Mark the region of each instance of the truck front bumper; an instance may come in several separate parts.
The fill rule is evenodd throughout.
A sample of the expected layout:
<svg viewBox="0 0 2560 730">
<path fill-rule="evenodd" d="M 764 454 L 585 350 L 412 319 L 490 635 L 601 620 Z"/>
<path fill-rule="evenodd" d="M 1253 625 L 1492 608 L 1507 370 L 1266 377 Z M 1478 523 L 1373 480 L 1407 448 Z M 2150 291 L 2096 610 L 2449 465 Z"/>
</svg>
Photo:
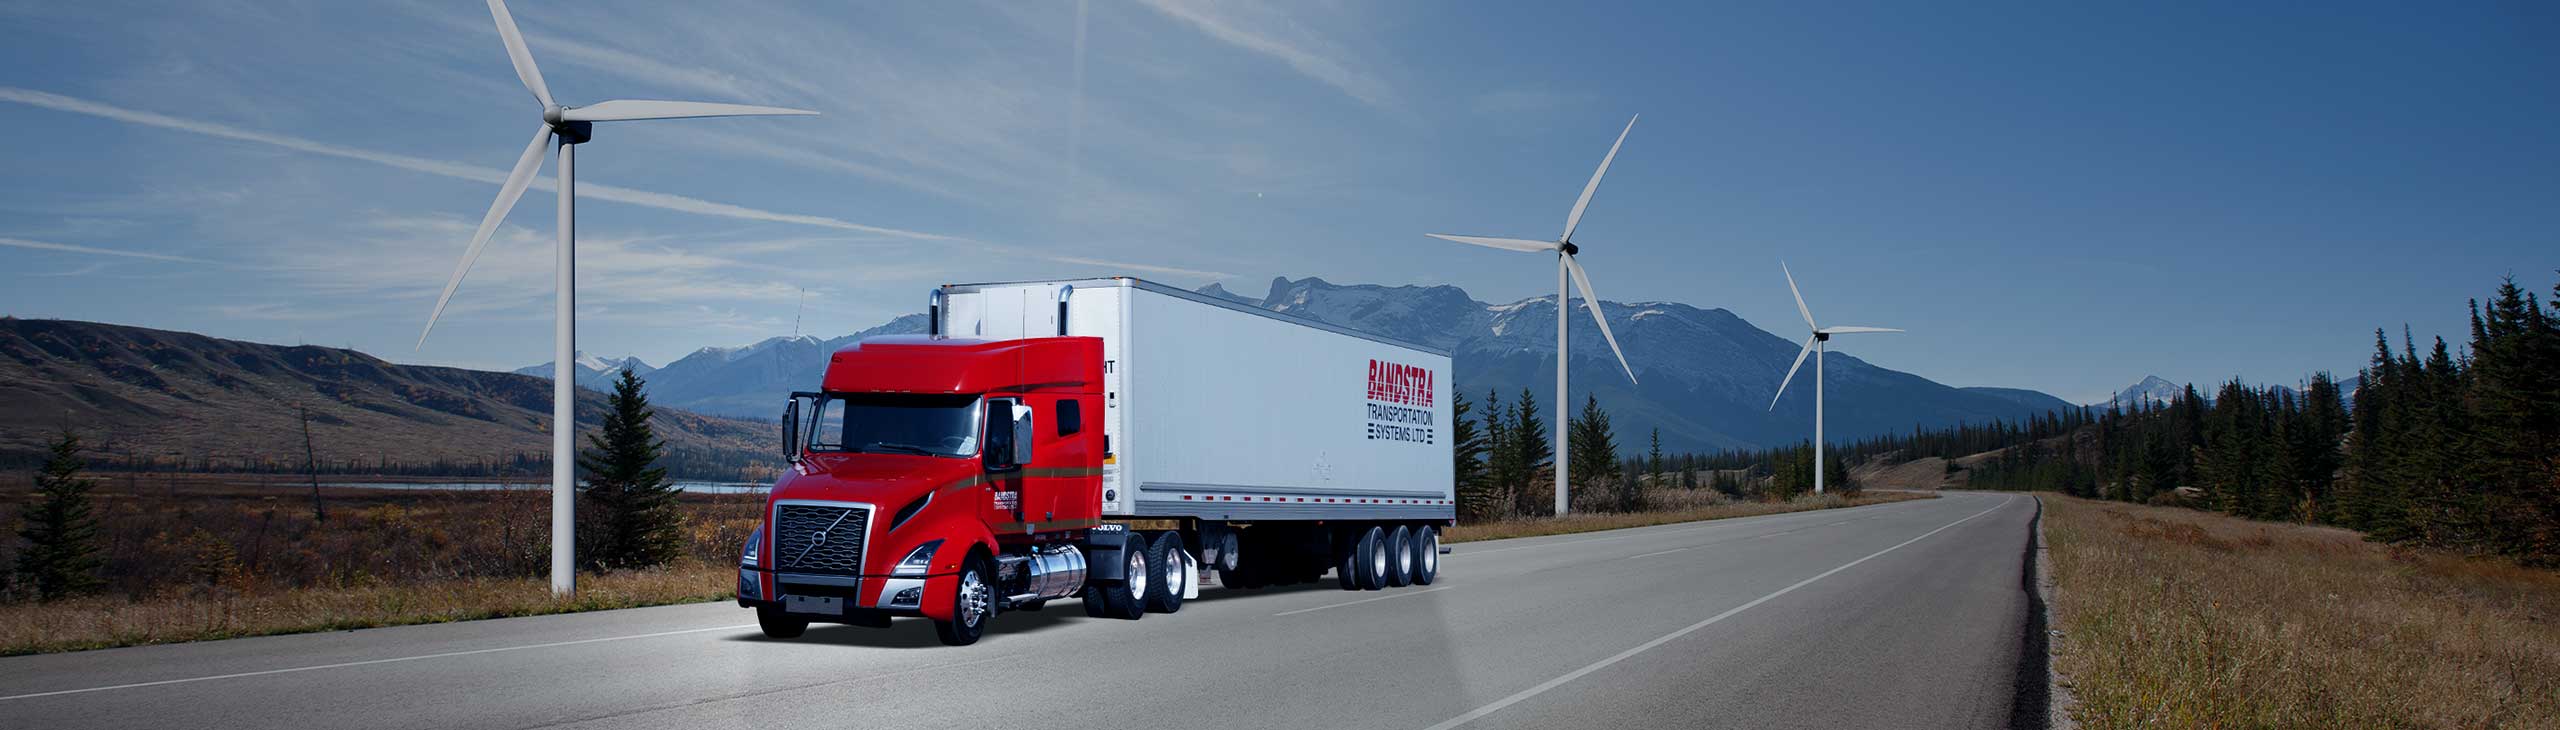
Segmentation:
<svg viewBox="0 0 2560 730">
<path fill-rule="evenodd" d="M 956 573 L 922 576 L 832 576 L 797 574 L 741 566 L 736 600 L 741 607 L 786 609 L 785 595 L 816 595 L 841 597 L 848 616 L 863 613 L 882 615 L 931 616 L 923 607 L 936 604 L 929 599 L 937 594 L 945 597 L 938 605 L 949 606 L 948 593 L 955 589 Z M 825 614 L 794 614 L 824 618 Z"/>
</svg>

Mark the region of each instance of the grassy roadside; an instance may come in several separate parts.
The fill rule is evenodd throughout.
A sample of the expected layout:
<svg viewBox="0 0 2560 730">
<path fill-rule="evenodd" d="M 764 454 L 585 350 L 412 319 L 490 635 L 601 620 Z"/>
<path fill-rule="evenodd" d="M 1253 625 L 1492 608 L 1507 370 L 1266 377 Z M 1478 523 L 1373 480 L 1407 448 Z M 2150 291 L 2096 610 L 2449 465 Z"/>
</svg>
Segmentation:
<svg viewBox="0 0 2560 730">
<path fill-rule="evenodd" d="M 2055 667 L 2072 685 L 2074 719 L 2086 727 L 2275 727 L 2560 728 L 2560 573 L 2523 568 L 2506 562 L 2379 545 L 2340 529 L 2247 521 L 2198 511 L 2085 500 L 2046 494 L 2045 526 L 2056 583 Z"/>
<path fill-rule="evenodd" d="M 579 595 L 566 601 L 551 597 L 546 578 L 483 577 L 333 578 L 293 585 L 232 577 L 181 591 L 163 591 L 134 596 L 104 596 L 45 603 L 0 603 L 0 656 L 497 618 L 731 599 L 736 574 L 730 562 L 696 557 L 666 569 L 581 575 Z M 1448 531 L 1447 543 L 1596 531 L 1659 524 L 1752 516 L 1930 498 L 1934 494 L 1870 492 L 1850 497 L 1832 495 L 1781 502 L 1727 501 L 1706 492 L 1654 493 L 1655 510 L 1630 513 L 1581 513 L 1559 519 L 1535 518 L 1462 525 Z M 732 519 L 697 519 L 699 551 L 725 555 L 735 539 L 717 528 Z M 468 521 L 454 514 L 424 513 L 439 535 Z M 334 554 L 371 554 L 388 546 L 348 544 Z"/>
<path fill-rule="evenodd" d="M 0 605 L 0 657 L 127 646 L 487 619 L 723 600 L 733 597 L 735 566 L 691 562 L 667 569 L 581 575 L 577 597 L 564 600 L 551 597 L 547 578 L 494 578 L 433 580 L 408 583 L 337 587 L 309 587 L 246 593 L 217 588 L 190 595 L 165 595 L 148 598 L 100 597 Z"/>
</svg>

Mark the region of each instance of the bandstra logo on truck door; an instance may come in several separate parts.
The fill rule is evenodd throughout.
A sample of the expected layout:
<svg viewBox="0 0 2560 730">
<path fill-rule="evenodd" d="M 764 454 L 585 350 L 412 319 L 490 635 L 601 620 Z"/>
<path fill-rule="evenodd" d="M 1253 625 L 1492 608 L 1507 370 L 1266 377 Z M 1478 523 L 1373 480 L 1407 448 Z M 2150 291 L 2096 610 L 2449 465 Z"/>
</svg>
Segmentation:
<svg viewBox="0 0 2560 730">
<path fill-rule="evenodd" d="M 1436 373 L 1426 368 L 1373 359 L 1369 359 L 1366 399 L 1366 430 L 1368 440 L 1415 443 L 1429 445 L 1435 442 L 1435 427 L 1433 411 Z"/>
</svg>

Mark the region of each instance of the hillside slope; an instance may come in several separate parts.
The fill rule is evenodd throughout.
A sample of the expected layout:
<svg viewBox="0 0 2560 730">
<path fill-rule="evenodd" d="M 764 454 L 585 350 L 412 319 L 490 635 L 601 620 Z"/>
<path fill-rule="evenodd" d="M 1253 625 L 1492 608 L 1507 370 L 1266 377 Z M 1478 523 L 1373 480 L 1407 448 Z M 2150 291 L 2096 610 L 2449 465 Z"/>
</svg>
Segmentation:
<svg viewBox="0 0 2560 730">
<path fill-rule="evenodd" d="M 325 469 L 358 470 L 379 466 L 472 465 L 548 458 L 549 379 L 516 374 L 397 364 L 347 349 L 259 344 L 186 333 L 89 322 L 0 317 L 0 463 L 27 463 L 64 426 L 76 427 L 104 460 L 172 466 L 248 469 L 299 466 L 304 452 L 298 406 L 309 409 L 312 441 Z M 656 417 L 657 433 L 669 443 L 671 463 L 698 476 L 733 474 L 750 465 L 771 463 L 779 428 L 766 422 L 706 416 L 661 406 Z M 580 390 L 579 422 L 592 427 L 603 412 L 604 394 Z"/>
</svg>

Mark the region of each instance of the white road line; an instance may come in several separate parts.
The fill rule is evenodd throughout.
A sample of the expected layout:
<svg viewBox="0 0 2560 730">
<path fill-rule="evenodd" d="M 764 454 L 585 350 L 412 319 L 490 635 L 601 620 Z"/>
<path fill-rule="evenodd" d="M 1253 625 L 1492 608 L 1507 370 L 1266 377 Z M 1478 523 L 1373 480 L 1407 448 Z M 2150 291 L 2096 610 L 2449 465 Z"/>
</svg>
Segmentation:
<svg viewBox="0 0 2560 730">
<path fill-rule="evenodd" d="M 756 628 L 756 623 L 650 633 L 645 634 L 587 639 L 369 660 L 175 679 L 23 694 L 0 697 L 0 702 L 54 696 L 280 674 L 492 653 L 698 633 Z"/>
<path fill-rule="evenodd" d="M 1696 546 L 1692 546 L 1643 554 L 1629 557 L 1628 560 L 1671 554 L 1692 549 Z"/>
<path fill-rule="evenodd" d="M 1847 569 L 1914 543 L 1962 523 L 2007 506 L 2016 496 L 2011 495 L 1991 507 L 1887 548 L 1830 569 L 1786 587 L 1665 635 L 1434 725 L 1425 730 L 1448 730 L 1496 712 L 1651 649 L 1684 636 Z"/>
<path fill-rule="evenodd" d="M 1344 607 L 1447 590 L 1455 586 L 1440 586 L 1421 590 L 1401 592 L 1395 594 L 1322 606 L 1294 610 L 1273 614 L 1274 618 L 1334 608 Z"/>
</svg>

